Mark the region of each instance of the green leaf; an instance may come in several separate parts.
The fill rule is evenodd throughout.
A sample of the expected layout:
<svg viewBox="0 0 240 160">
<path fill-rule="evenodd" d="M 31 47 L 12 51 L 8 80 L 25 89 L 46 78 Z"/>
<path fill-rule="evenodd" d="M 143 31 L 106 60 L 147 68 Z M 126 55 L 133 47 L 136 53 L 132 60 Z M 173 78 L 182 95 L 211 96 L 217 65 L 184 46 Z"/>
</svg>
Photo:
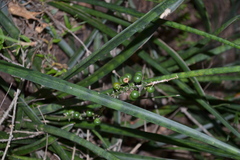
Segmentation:
<svg viewBox="0 0 240 160">
<path fill-rule="evenodd" d="M 177 132 L 184 134 L 203 142 L 224 150 L 228 153 L 235 155 L 240 155 L 240 150 L 216 139 L 206 135 L 186 126 L 151 112 L 133 105 L 113 98 L 108 96 L 85 88 L 54 77 L 53 77 L 31 70 L 18 66 L 2 61 L 0 61 L 0 71 L 8 73 L 14 76 L 17 76 L 45 86 L 54 89 L 79 97 L 81 99 L 91 101 L 102 105 L 112 109 L 120 111 L 156 124 L 170 129 Z M 43 125 L 37 125 L 38 129 L 48 129 Z M 51 128 L 49 131 L 53 130 L 58 131 L 55 129 Z M 60 133 L 54 133 L 57 134 L 62 134 Z M 60 136 L 62 135 L 57 135 Z"/>
<path fill-rule="evenodd" d="M 205 6 L 203 1 L 201 0 L 194 0 L 192 1 L 197 9 L 197 10 L 201 17 L 203 22 L 204 22 L 205 27 L 207 31 L 207 32 L 211 32 L 211 25 L 209 17 Z"/>
<path fill-rule="evenodd" d="M 109 160 L 120 160 L 114 156 L 101 148 L 100 148 L 94 144 L 82 138 L 81 138 L 77 135 L 61 129 L 56 127 L 50 126 L 51 125 L 38 124 L 26 122 L 25 122 L 21 124 L 23 125 L 21 126 L 32 129 L 36 129 L 40 131 L 43 131 L 56 136 L 65 138 L 66 139 L 71 140 L 71 141 L 83 146 L 87 148 L 94 153 L 95 153 L 99 156 L 103 157 Z"/>
<path fill-rule="evenodd" d="M 69 19 L 66 14 L 64 14 L 64 18 L 65 26 L 69 29 L 73 28 L 72 27 L 70 22 Z"/>
<path fill-rule="evenodd" d="M 17 39 L 18 39 L 18 37 L 20 33 L 20 32 L 17 28 L 9 18 L 10 17 L 7 17 L 1 10 L 0 12 L 0 24 L 3 28 L 12 38 Z"/>
<path fill-rule="evenodd" d="M 73 71 L 69 71 L 64 77 L 64 79 L 68 79 L 77 72 L 79 72 L 86 68 L 95 62 L 107 53 L 108 53 L 113 49 L 125 41 L 138 31 L 140 31 L 153 21 L 153 20 L 157 18 L 162 14 L 163 14 L 166 9 L 170 10 L 172 12 L 184 1 L 182 0 L 165 0 L 165 1 L 160 4 L 159 4 L 150 11 L 144 15 L 119 34 L 118 34 L 104 45 L 104 46 L 97 51 L 93 53 L 88 57 L 86 59 L 82 60 L 80 64 L 74 67 L 72 70 L 75 70 L 73 73 Z M 94 25 L 95 21 L 91 22 L 91 18 L 87 18 L 85 14 L 80 10 L 69 4 L 64 3 L 60 2 L 50 2 L 49 4 L 53 6 L 63 10 L 67 12 L 69 12 L 75 16 L 79 15 L 79 18 L 81 18 L 92 25 Z M 74 68 L 79 68 L 77 70 Z M 96 23 L 95 26 L 96 28 Z"/>
</svg>

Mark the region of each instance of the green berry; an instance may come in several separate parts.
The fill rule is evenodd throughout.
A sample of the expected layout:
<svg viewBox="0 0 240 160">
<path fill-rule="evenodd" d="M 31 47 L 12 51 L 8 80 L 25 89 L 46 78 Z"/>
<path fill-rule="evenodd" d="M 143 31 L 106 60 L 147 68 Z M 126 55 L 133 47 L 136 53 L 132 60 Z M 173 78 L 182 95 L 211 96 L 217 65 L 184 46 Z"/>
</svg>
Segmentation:
<svg viewBox="0 0 240 160">
<path fill-rule="evenodd" d="M 152 93 L 156 90 L 155 89 L 153 86 L 148 86 L 147 88 L 147 92 Z"/>
<path fill-rule="evenodd" d="M 142 76 L 138 75 L 135 75 L 133 79 L 134 82 L 136 83 L 140 83 L 142 80 Z"/>
<path fill-rule="evenodd" d="M 68 110 L 65 110 L 63 114 L 66 116 L 69 116 L 69 114 Z"/>
<path fill-rule="evenodd" d="M 70 113 L 71 114 L 75 113 L 74 112 L 74 110 L 71 109 L 67 111 Z"/>
<path fill-rule="evenodd" d="M 88 110 L 87 112 L 86 110 L 86 116 L 88 117 L 92 117 L 94 113 L 92 111 Z"/>
<path fill-rule="evenodd" d="M 101 122 L 100 118 L 95 118 L 94 120 L 94 124 L 99 125 Z"/>
<path fill-rule="evenodd" d="M 134 87 L 135 85 L 133 82 L 131 83 L 129 83 L 129 87 Z"/>
<path fill-rule="evenodd" d="M 113 82 L 113 87 L 115 90 L 119 90 L 121 86 L 119 82 L 115 82 L 114 84 Z"/>
<path fill-rule="evenodd" d="M 129 100 L 134 101 L 138 100 L 136 99 L 138 98 L 133 98 L 130 96 L 129 95 Z"/>
<path fill-rule="evenodd" d="M 130 93 L 130 98 L 135 99 L 137 99 L 140 95 L 138 91 L 134 90 Z"/>
<path fill-rule="evenodd" d="M 128 83 L 130 81 L 128 77 L 124 76 L 122 76 L 121 78 L 120 76 L 120 81 L 123 83 Z"/>
<path fill-rule="evenodd" d="M 132 79 L 132 75 L 130 73 L 126 73 L 124 76 L 125 77 L 127 77 L 129 81 Z"/>
<path fill-rule="evenodd" d="M 134 74 L 137 75 L 142 76 L 143 75 L 141 71 L 138 71 Z"/>
<path fill-rule="evenodd" d="M 71 109 L 66 111 L 65 111 L 64 115 L 68 117 L 73 116 L 74 112 L 75 111 Z"/>
<path fill-rule="evenodd" d="M 71 109 L 72 110 L 69 110 L 70 115 L 73 115 L 75 111 Z"/>
<path fill-rule="evenodd" d="M 73 115 L 74 118 L 78 119 L 80 117 L 80 113 L 76 111 L 75 111 Z"/>
</svg>

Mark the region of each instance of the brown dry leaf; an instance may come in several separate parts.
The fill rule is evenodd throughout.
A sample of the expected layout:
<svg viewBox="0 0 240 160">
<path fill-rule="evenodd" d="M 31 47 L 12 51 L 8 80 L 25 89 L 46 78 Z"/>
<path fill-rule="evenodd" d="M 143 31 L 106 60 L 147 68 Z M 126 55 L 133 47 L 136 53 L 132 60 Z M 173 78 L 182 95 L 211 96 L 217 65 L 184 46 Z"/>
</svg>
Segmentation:
<svg viewBox="0 0 240 160">
<path fill-rule="evenodd" d="M 46 23 L 41 22 L 37 17 L 36 19 L 36 16 L 43 13 L 44 12 L 31 12 L 27 10 L 26 9 L 26 8 L 18 3 L 11 2 L 8 4 L 9 10 L 9 12 L 14 15 L 22 17 L 28 20 L 31 19 L 36 20 L 41 24 L 35 28 L 35 31 L 39 33 L 40 33 L 49 25 Z"/>
<path fill-rule="evenodd" d="M 79 2 L 78 4 L 85 7 L 92 8 L 91 4 L 85 3 L 83 2 Z"/>
<path fill-rule="evenodd" d="M 68 68 L 67 64 L 63 64 L 55 62 L 52 62 L 52 67 L 54 67 L 58 69 L 58 70 L 63 69 L 67 69 Z"/>
<path fill-rule="evenodd" d="M 42 13 L 43 12 L 31 12 L 25 9 L 26 8 L 17 3 L 11 2 L 10 1 L 8 5 L 9 9 L 9 12 L 14 15 L 22 17 L 29 20 L 30 19 L 39 20 L 35 17 L 38 15 Z"/>
<path fill-rule="evenodd" d="M 39 33 L 40 33 L 49 25 L 46 23 L 41 23 L 41 25 L 36 27 L 35 30 L 36 31 Z"/>
</svg>

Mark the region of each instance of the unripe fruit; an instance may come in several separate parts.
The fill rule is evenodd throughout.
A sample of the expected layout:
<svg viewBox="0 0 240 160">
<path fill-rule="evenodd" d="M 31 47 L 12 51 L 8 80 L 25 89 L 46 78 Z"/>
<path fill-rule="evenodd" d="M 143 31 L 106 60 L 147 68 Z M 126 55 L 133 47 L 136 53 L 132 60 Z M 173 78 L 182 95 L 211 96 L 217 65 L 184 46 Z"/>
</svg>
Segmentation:
<svg viewBox="0 0 240 160">
<path fill-rule="evenodd" d="M 86 112 L 86 116 L 88 117 L 92 117 L 93 116 L 93 112 L 89 110 L 87 111 Z"/>
<path fill-rule="evenodd" d="M 130 98 L 135 99 L 137 99 L 140 95 L 138 91 L 134 90 L 130 93 Z"/>
<path fill-rule="evenodd" d="M 137 75 L 142 76 L 143 75 L 141 71 L 138 71 L 134 74 Z"/>
<path fill-rule="evenodd" d="M 80 113 L 76 111 L 75 111 L 73 116 L 75 117 L 73 118 L 77 118 L 76 119 L 80 117 Z"/>
<path fill-rule="evenodd" d="M 95 118 L 94 120 L 94 124 L 99 125 L 101 122 L 100 118 Z"/>
<path fill-rule="evenodd" d="M 129 81 L 132 79 L 132 75 L 130 73 L 127 73 L 123 76 L 126 77 L 130 80 Z"/>
<path fill-rule="evenodd" d="M 155 89 L 153 86 L 148 86 L 147 88 L 147 92 L 152 93 L 156 90 Z"/>
<path fill-rule="evenodd" d="M 119 90 L 121 86 L 119 82 L 115 82 L 114 84 L 113 82 L 113 87 L 115 90 Z"/>
<path fill-rule="evenodd" d="M 122 82 L 124 83 L 128 83 L 130 81 L 128 77 L 123 77 Z"/>
<path fill-rule="evenodd" d="M 142 80 L 142 76 L 138 75 L 135 75 L 133 79 L 134 82 L 136 83 L 140 83 Z"/>
<path fill-rule="evenodd" d="M 68 110 L 63 114 L 66 116 L 73 116 L 74 112 L 74 110 L 70 109 L 72 110 Z"/>
</svg>

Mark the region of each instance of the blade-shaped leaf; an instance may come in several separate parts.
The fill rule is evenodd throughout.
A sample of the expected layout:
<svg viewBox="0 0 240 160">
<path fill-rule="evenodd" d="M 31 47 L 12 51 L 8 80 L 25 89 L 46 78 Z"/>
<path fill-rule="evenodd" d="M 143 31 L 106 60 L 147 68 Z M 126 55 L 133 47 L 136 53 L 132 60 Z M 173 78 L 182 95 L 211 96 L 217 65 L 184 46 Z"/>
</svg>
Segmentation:
<svg viewBox="0 0 240 160">
<path fill-rule="evenodd" d="M 54 77 L 53 77 L 31 70 L 2 61 L 0 61 L 0 71 L 8 73 L 14 76 L 17 76 L 36 83 L 40 84 L 44 86 L 74 95 L 81 99 L 91 101 L 102 105 L 131 115 L 159 125 L 180 133 L 185 134 L 200 141 L 207 143 L 214 146 L 222 149 L 229 153 L 236 155 L 240 155 L 240 150 L 216 139 L 206 135 L 186 126 L 176 122 L 168 119 L 152 112 L 146 110 L 133 105 L 111 97 L 85 88 Z"/>
<path fill-rule="evenodd" d="M 78 68 L 77 72 L 79 72 L 86 68 L 90 65 L 95 62 L 99 59 L 104 55 L 109 52 L 116 47 L 132 36 L 132 35 L 146 27 L 152 21 L 157 18 L 162 14 L 165 13 L 166 9 L 168 9 L 168 11 L 172 12 L 184 1 L 182 0 L 165 0 L 165 1 L 159 4 L 150 11 L 144 15 L 131 25 L 113 38 L 109 41 L 101 48 L 97 51 L 93 53 L 88 57 L 82 61 L 81 62 L 78 66 L 75 66 Z M 61 3 L 52 2 L 48 3 L 53 6 L 57 7 L 66 11 L 72 11 L 70 10 L 77 11 L 73 13 L 74 15 L 81 14 L 82 11 L 74 8 L 69 4 L 70 7 L 68 8 L 67 9 L 65 5 L 61 5 Z M 65 75 L 64 79 L 68 79 L 71 75 Z M 73 74 L 72 72 L 69 73 Z"/>
</svg>

